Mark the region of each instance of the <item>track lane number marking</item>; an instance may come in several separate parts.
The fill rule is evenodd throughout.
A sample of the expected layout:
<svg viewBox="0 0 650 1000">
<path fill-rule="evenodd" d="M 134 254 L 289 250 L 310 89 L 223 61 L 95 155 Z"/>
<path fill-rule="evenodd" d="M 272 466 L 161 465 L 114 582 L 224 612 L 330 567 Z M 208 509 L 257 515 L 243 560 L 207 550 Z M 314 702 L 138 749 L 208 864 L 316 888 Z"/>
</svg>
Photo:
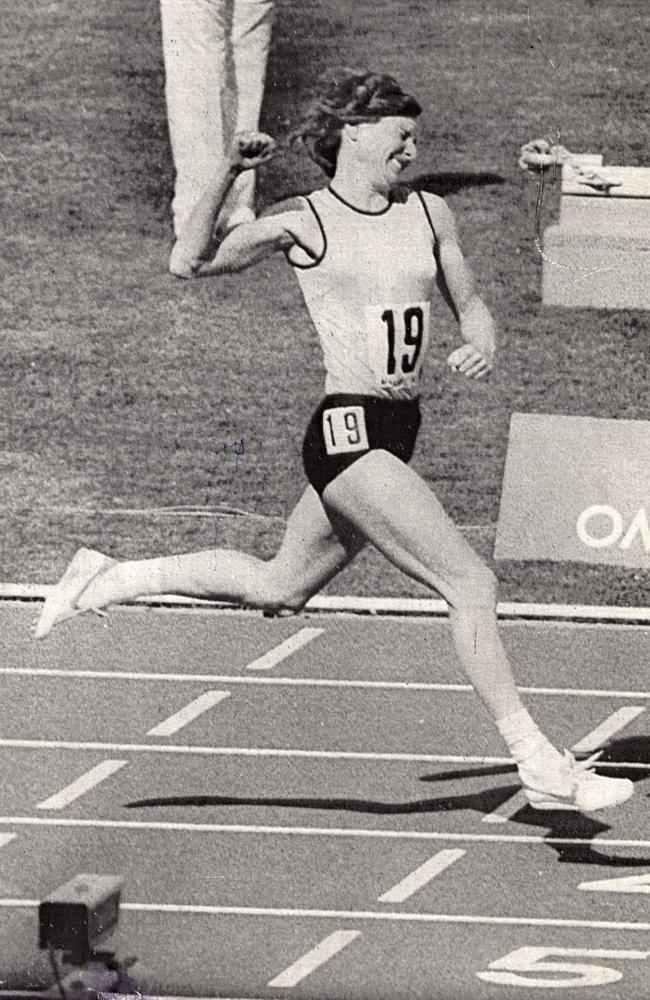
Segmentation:
<svg viewBox="0 0 650 1000">
<path fill-rule="evenodd" d="M 619 981 L 624 974 L 619 970 L 606 966 L 583 962 L 547 961 L 548 958 L 579 958 L 623 960 L 643 960 L 650 957 L 650 951 L 566 948 L 527 946 L 512 951 L 491 963 L 486 971 L 475 973 L 482 981 L 500 985 L 521 986 L 550 989 L 607 985 Z M 539 973 L 551 973 L 546 978 L 540 977 Z M 558 978 L 558 973 L 565 973 L 564 978 Z M 533 973 L 533 975 L 522 975 L 522 973 Z"/>
</svg>

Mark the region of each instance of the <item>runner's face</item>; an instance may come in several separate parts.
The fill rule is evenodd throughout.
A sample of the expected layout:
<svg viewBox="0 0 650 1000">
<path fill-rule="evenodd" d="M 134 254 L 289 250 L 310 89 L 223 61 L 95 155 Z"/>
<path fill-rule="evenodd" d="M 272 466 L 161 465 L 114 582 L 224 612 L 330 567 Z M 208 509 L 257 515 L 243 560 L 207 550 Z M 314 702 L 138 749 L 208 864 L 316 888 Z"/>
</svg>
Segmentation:
<svg viewBox="0 0 650 1000">
<path fill-rule="evenodd" d="M 372 180 L 380 186 L 391 186 L 397 182 L 403 170 L 415 160 L 417 154 L 416 141 L 416 123 L 413 118 L 392 116 L 361 124 L 358 131 L 359 151 Z"/>
</svg>

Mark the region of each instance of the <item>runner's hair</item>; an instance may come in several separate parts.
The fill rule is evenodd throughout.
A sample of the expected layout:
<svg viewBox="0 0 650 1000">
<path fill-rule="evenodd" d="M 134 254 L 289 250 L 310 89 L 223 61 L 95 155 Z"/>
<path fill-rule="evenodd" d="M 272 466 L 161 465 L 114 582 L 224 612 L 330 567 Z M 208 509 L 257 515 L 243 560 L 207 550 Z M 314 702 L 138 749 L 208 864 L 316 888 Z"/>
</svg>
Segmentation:
<svg viewBox="0 0 650 1000">
<path fill-rule="evenodd" d="M 330 178 L 334 175 L 341 141 L 341 133 L 345 124 L 356 124 L 373 121 L 390 116 L 418 117 L 422 111 L 420 104 L 413 96 L 405 92 L 395 78 L 387 74 L 379 74 L 364 70 L 342 68 L 329 71 L 320 78 L 318 93 L 292 137 L 292 142 L 300 142 L 311 157 Z"/>
</svg>

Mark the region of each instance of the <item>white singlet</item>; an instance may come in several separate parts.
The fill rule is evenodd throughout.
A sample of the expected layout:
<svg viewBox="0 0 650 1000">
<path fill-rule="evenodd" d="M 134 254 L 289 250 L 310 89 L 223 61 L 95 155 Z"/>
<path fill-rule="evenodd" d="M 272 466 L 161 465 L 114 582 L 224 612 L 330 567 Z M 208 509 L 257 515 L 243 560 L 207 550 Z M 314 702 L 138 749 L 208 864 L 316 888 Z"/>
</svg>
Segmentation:
<svg viewBox="0 0 650 1000">
<path fill-rule="evenodd" d="M 378 213 L 367 213 L 350 206 L 328 189 L 321 189 L 306 199 L 320 222 L 325 250 L 316 262 L 301 248 L 293 247 L 288 258 L 293 267 L 323 350 L 326 373 L 326 393 L 357 393 L 395 399 L 411 399 L 418 396 L 424 357 L 429 339 L 430 305 L 436 274 L 433 228 L 419 193 L 412 193 L 404 203 L 394 202 Z"/>
</svg>

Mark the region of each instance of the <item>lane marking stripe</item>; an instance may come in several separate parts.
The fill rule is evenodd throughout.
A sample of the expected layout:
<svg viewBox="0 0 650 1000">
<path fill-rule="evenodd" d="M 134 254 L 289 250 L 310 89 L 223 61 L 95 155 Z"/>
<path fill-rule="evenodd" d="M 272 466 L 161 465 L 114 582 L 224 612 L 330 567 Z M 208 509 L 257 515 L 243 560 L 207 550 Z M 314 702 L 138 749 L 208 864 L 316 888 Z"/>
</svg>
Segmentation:
<svg viewBox="0 0 650 1000">
<path fill-rule="evenodd" d="M 144 913 L 177 913 L 218 916 L 225 916 L 330 919 L 337 919 L 413 923 L 445 923 L 458 924 L 574 928 L 604 930 L 650 931 L 650 922 L 495 916 L 377 911 L 342 911 L 332 910 L 222 906 L 150 903 L 125 903 L 120 904 L 120 910 Z M 23 908 L 39 906 L 39 900 L 11 899 L 0 899 L 0 908 Z"/>
<path fill-rule="evenodd" d="M 494 765 L 512 765 L 512 758 L 482 755 L 451 755 L 433 754 L 314 750 L 287 748 L 214 747 L 210 746 L 105 743 L 88 741 L 70 741 L 15 739 L 0 739 L 0 748 L 43 750 L 47 749 L 132 752 L 188 755 L 261 757 L 364 760 L 410 762 Z M 650 770 L 650 763 L 622 762 L 599 762 L 600 767 L 624 768 Z"/>
<path fill-rule="evenodd" d="M 183 708 L 148 731 L 147 736 L 169 736 L 174 734 L 220 702 L 229 697 L 230 691 L 214 691 L 205 692 Z"/>
<path fill-rule="evenodd" d="M 414 691 L 474 693 L 474 689 L 468 684 L 396 681 L 380 681 L 325 678 L 255 677 L 232 675 L 196 674 L 53 668 L 0 667 L 0 675 L 35 676 L 99 680 L 156 681 L 178 683 L 212 683 L 307 687 L 341 688 Z M 526 694 L 571 697 L 606 698 L 610 699 L 625 698 L 644 700 L 650 699 L 650 692 L 600 689 L 583 689 L 517 686 L 519 691 Z"/>
<path fill-rule="evenodd" d="M 572 746 L 572 752 L 585 753 L 592 753 L 600 748 L 610 738 L 645 711 L 645 707 L 633 706 L 625 706 L 616 711 L 593 730 Z M 481 817 L 483 822 L 492 824 L 505 823 L 527 804 L 526 797 L 521 789 L 504 802 L 492 812 Z"/>
<path fill-rule="evenodd" d="M 0 836 L 0 848 L 6 845 L 16 839 L 17 834 L 13 833 L 2 833 Z"/>
<path fill-rule="evenodd" d="M 620 708 L 584 737 L 572 746 L 572 751 L 580 753 L 591 753 L 599 749 L 612 737 L 645 711 L 645 707 L 635 706 L 626 706 Z"/>
<path fill-rule="evenodd" d="M 390 830 L 363 828 L 331 828 L 234 824 L 138 821 L 42 817 L 0 817 L 0 825 L 19 826 L 131 830 L 136 831 L 207 833 L 283 836 L 303 836 L 369 839 L 440 841 L 479 843 L 537 845 L 587 845 L 596 848 L 610 848 L 617 847 L 650 850 L 650 840 L 590 837 L 578 838 L 511 834 L 513 835 L 460 833 L 454 832 Z"/>
<path fill-rule="evenodd" d="M 409 898 L 462 857 L 467 852 L 461 849 L 447 849 L 439 852 L 417 868 L 392 888 L 378 897 L 378 902 L 400 904 Z"/>
<path fill-rule="evenodd" d="M 268 983 L 268 987 L 275 988 L 290 988 L 295 986 L 362 935 L 360 931 L 353 930 L 351 931 L 337 931 L 324 938 L 321 942 Z"/>
<path fill-rule="evenodd" d="M 43 810 L 60 810 L 79 798 L 126 765 L 127 761 L 111 760 L 106 760 L 84 774 L 60 791 L 37 805 L 36 808 Z"/>
<path fill-rule="evenodd" d="M 593 622 L 597 625 L 602 622 L 641 623 L 650 624 L 650 608 L 600 605 L 571 605 L 551 603 L 498 602 L 497 614 L 504 617 L 528 619 Z M 447 616 L 449 611 L 447 603 L 440 599 L 345 596 L 333 595 L 318 595 L 307 603 L 306 610 L 311 611 L 386 614 L 409 614 Z M 206 607 L 210 610 L 241 614 L 247 611 L 212 601 L 180 595 L 157 595 L 153 597 L 142 596 L 133 600 L 133 604 L 151 604 L 157 606 L 185 606 L 201 608 Z M 55 585 L 5 582 L 0 584 L 0 599 L 45 599 Z"/>
<path fill-rule="evenodd" d="M 321 628 L 313 628 L 305 627 L 262 656 L 254 660 L 246 666 L 246 670 L 255 671 L 270 670 L 286 658 L 299 650 L 325 631 Z"/>
<path fill-rule="evenodd" d="M 173 996 L 150 994 L 133 994 L 115 993 L 103 990 L 97 994 L 99 1000 L 268 1000 L 268 998 L 240 997 L 201 997 Z M 0 1000 L 52 1000 L 52 992 L 48 990 L 0 990 Z"/>
<path fill-rule="evenodd" d="M 577 886 L 578 890 L 633 894 L 634 893 L 650 894 L 650 873 L 630 875 L 624 877 L 612 878 L 601 880 L 582 882 Z"/>
</svg>

